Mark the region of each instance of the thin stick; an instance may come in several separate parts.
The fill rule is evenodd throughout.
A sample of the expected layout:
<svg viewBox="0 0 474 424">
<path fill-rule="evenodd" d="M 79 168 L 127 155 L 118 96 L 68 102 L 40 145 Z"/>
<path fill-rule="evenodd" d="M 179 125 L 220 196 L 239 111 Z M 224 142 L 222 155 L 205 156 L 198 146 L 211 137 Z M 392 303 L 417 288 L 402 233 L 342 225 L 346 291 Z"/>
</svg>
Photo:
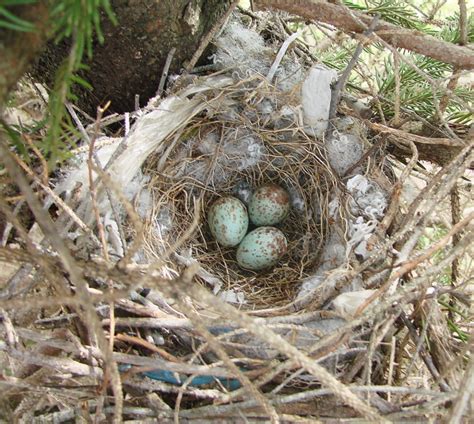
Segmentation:
<svg viewBox="0 0 474 424">
<path fill-rule="evenodd" d="M 433 362 L 431 357 L 423 345 L 423 341 L 420 342 L 420 339 L 418 335 L 414 326 L 406 316 L 403 311 L 400 316 L 404 324 L 409 331 L 410 336 L 416 344 L 420 346 L 420 356 L 431 374 L 440 387 L 443 392 L 450 392 L 451 390 L 447 383 L 442 379 L 439 372 Z"/>
<path fill-rule="evenodd" d="M 400 124 L 400 95 L 401 91 L 400 76 L 400 59 L 398 54 L 393 55 L 394 65 L 395 87 L 394 113 L 393 126 L 398 127 Z"/>
<path fill-rule="evenodd" d="M 357 46 L 353 55 L 347 66 L 340 77 L 332 93 L 329 114 L 329 122 L 333 121 L 336 116 L 337 108 L 342 96 L 347 81 L 350 74 L 352 70 L 356 64 L 359 57 L 362 52 L 365 45 L 368 41 L 368 38 L 375 29 L 380 18 L 378 13 L 373 19 L 368 28 L 364 31 L 362 35 L 362 39 Z M 332 125 L 327 129 L 332 131 Z"/>
<path fill-rule="evenodd" d="M 267 75 L 267 80 L 271 83 L 280 64 L 285 54 L 291 43 L 297 39 L 301 34 L 301 32 L 296 32 L 286 39 L 280 49 L 275 60 L 274 61 Z"/>
<path fill-rule="evenodd" d="M 465 0 L 458 0 L 458 1 L 460 12 L 459 26 L 460 36 L 459 45 L 464 46 L 468 44 L 468 25 L 467 12 L 467 8 Z"/>
<path fill-rule="evenodd" d="M 163 93 L 165 84 L 168 77 L 168 74 L 171 63 L 174 55 L 176 51 L 176 47 L 173 47 L 168 54 L 167 57 L 165 64 L 163 68 L 161 77 L 158 88 L 156 94 L 157 97 L 161 97 L 162 93 Z"/>
<path fill-rule="evenodd" d="M 472 355 L 473 351 L 472 350 L 472 337 L 471 340 L 471 358 L 467 366 L 465 375 L 463 380 L 458 390 L 459 394 L 456 400 L 453 404 L 451 409 L 448 424 L 460 424 L 463 422 L 462 418 L 469 404 L 469 400 L 473 398 L 474 392 L 474 358 Z M 469 420 L 468 418 L 465 419 Z"/>
</svg>

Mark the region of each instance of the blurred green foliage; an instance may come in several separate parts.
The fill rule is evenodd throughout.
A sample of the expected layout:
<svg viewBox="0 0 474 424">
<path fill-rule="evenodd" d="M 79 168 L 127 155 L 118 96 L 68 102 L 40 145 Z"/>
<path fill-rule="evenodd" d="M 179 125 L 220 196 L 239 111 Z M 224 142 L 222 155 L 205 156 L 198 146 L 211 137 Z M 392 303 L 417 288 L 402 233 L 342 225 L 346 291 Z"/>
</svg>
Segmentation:
<svg viewBox="0 0 474 424">
<path fill-rule="evenodd" d="M 93 44 L 96 40 L 101 44 L 104 40 L 100 24 L 101 18 L 101 11 L 104 11 L 107 18 L 116 23 L 115 17 L 111 8 L 110 0 L 60 0 L 51 2 L 50 21 L 53 26 L 54 40 L 58 42 L 66 38 L 71 39 L 71 47 L 68 55 L 64 60 L 57 72 L 54 86 L 49 96 L 49 110 L 47 126 L 47 134 L 38 147 L 44 156 L 48 158 L 49 163 L 52 168 L 59 162 L 67 158 L 67 154 L 75 131 L 71 123 L 65 107 L 66 102 L 76 100 L 72 89 L 75 84 L 80 85 L 86 89 L 92 89 L 89 83 L 79 76 L 79 72 L 85 69 L 83 62 L 84 57 L 92 58 L 93 52 Z M 36 3 L 36 0 L 0 0 L 0 26 L 14 31 L 36 31 L 33 25 L 15 16 L 11 9 L 15 6 L 22 6 Z M 8 133 L 13 144 L 17 146 L 22 142 L 18 137 L 12 137 L 16 129 L 8 128 Z"/>
</svg>

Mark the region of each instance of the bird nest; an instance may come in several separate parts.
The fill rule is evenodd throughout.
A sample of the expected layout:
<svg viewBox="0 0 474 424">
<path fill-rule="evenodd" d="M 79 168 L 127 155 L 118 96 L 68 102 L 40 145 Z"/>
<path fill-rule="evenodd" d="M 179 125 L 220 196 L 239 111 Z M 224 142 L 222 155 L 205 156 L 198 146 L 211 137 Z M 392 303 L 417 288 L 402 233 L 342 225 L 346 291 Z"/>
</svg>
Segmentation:
<svg viewBox="0 0 474 424">
<path fill-rule="evenodd" d="M 470 241 L 463 233 L 473 215 L 458 216 L 437 235 L 446 198 L 464 192 L 461 178 L 472 162 L 472 146 L 459 144 L 452 160 L 439 167 L 419 167 L 417 146 L 438 142 L 358 118 L 356 111 L 340 104 L 334 132 L 315 135 L 302 118 L 301 95 L 305 71 L 290 84 L 263 76 L 272 69 L 261 62 L 270 55 L 257 49 L 260 42 L 247 33 L 248 54 L 258 58 L 259 73 L 218 73 L 199 78 L 182 76 L 166 98 L 152 99 L 146 108 L 123 116 L 99 118 L 85 129 L 73 108 L 69 110 L 87 146 L 71 153 L 74 157 L 52 188 L 24 164 L 56 222 L 56 228 L 34 200 L 34 195 L 21 178 L 16 179 L 44 233 L 31 230 L 28 236 L 14 212 L 0 204 L 11 225 L 26 242 L 26 250 L 9 245 L 0 249 L 0 259 L 17 267 L 0 293 L 3 323 L 0 360 L 14 377 L 4 374 L 2 382 L 8 386 L 2 401 L 13 415 L 31 423 L 35 414 L 43 421 L 64 422 L 78 416 L 137 420 L 188 421 L 284 419 L 293 422 L 320 417 L 350 418 L 357 414 L 373 421 L 419 419 L 427 414 L 440 418 L 463 387 L 461 379 L 466 357 L 466 287 L 468 264 L 462 261 Z M 253 189 L 267 183 L 278 184 L 290 193 L 291 213 L 279 226 L 288 239 L 288 250 L 275 267 L 258 273 L 238 267 L 235 248 L 222 248 L 211 236 L 206 218 L 211 204 L 221 196 L 232 195 L 246 201 Z M 124 122 L 122 137 L 106 137 L 101 131 L 115 121 Z M 422 182 L 407 203 L 402 197 L 402 188 Z M 392 145 L 408 159 L 403 165 L 387 152 Z M 438 283 L 451 265 L 454 285 Z M 13 159 L 4 163 L 11 175 L 22 175 Z M 283 63 L 287 77 L 295 72 L 293 62 Z M 223 45 L 230 46 L 242 27 L 238 27 Z M 440 306 L 451 308 L 449 318 Z M 7 228 L 4 243 L 12 239 Z M 109 382 L 113 397 L 105 390 Z"/>
<path fill-rule="evenodd" d="M 293 301 L 303 279 L 315 272 L 328 229 L 328 197 L 337 180 L 325 158 L 322 142 L 309 138 L 295 120 L 282 115 L 282 109 L 288 110 L 291 105 L 297 106 L 298 96 L 280 93 L 262 78 L 254 78 L 234 85 L 206 100 L 206 111 L 187 122 L 165 141 L 168 156 L 165 162 L 161 154 L 152 154 L 146 162 L 143 173 L 151 178 L 146 187 L 153 195 L 153 207 L 149 218 L 146 222 L 146 242 L 145 255 L 149 260 L 160 257 L 164 250 L 174 251 L 166 265 L 177 273 L 182 266 L 195 261 L 203 268 L 197 279 L 205 285 L 211 285 L 215 293 L 230 293 L 244 301 L 244 308 L 254 308 L 283 305 Z M 285 188 L 290 194 L 292 207 L 289 216 L 279 226 L 288 239 L 288 252 L 276 266 L 267 271 L 257 273 L 242 269 L 236 262 L 236 248 L 223 248 L 211 237 L 207 222 L 207 213 L 212 203 L 220 196 L 234 195 L 246 202 L 251 191 L 265 183 L 274 183 Z"/>
</svg>

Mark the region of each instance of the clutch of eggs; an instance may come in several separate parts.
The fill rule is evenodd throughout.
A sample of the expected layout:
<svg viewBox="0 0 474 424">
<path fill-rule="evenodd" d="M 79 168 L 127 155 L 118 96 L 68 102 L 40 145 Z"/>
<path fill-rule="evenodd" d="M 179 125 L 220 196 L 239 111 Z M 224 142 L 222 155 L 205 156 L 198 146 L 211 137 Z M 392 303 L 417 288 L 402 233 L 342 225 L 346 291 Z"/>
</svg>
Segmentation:
<svg viewBox="0 0 474 424">
<path fill-rule="evenodd" d="M 275 265 L 287 250 L 287 240 L 284 234 L 278 229 L 272 226 L 284 220 L 290 211 L 290 201 L 288 193 L 282 188 L 274 184 L 267 184 L 260 187 L 252 194 L 248 206 L 248 212 L 244 204 L 237 198 L 230 196 L 219 198 L 211 207 L 208 214 L 209 228 L 216 241 L 223 247 L 233 247 L 239 245 L 237 252 L 237 262 L 242 268 L 257 271 L 269 268 Z M 249 222 L 249 216 L 252 223 L 258 228 L 247 234 Z"/>
</svg>

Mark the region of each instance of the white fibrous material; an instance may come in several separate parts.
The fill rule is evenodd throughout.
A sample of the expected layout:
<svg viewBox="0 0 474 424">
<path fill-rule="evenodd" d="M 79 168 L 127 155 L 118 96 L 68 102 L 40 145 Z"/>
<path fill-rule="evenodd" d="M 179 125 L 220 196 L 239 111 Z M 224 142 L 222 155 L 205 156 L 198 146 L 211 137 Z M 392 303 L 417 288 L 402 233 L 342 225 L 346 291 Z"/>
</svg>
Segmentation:
<svg viewBox="0 0 474 424">
<path fill-rule="evenodd" d="M 359 291 L 346 292 L 337 296 L 332 302 L 332 304 L 336 312 L 338 312 L 342 316 L 348 318 L 353 317 L 361 305 L 374 294 L 377 290 L 361 290 Z"/>
<path fill-rule="evenodd" d="M 290 91 L 298 84 L 303 80 L 304 76 L 304 69 L 299 63 L 287 61 L 284 60 L 281 65 L 276 74 L 276 85 L 278 89 L 284 92 Z"/>
<path fill-rule="evenodd" d="M 355 119 L 350 116 L 345 116 L 338 118 L 335 123 L 335 126 L 338 131 L 343 132 L 347 132 L 351 130 L 355 123 Z"/>
<path fill-rule="evenodd" d="M 292 209 L 301 214 L 301 213 L 305 212 L 306 206 L 306 204 L 301 192 L 300 191 L 297 187 L 293 186 L 289 186 L 287 189 L 290 198 L 290 202 Z"/>
<path fill-rule="evenodd" d="M 323 249 L 320 265 L 314 275 L 305 279 L 298 294 L 297 299 L 301 299 L 309 294 L 313 291 L 325 281 L 325 273 L 330 270 L 334 269 L 343 264 L 346 258 L 346 246 L 344 241 L 336 231 L 331 231 Z"/>
<path fill-rule="evenodd" d="M 162 239 L 166 238 L 167 234 L 173 227 L 173 220 L 171 211 L 169 206 L 166 205 L 161 207 L 157 217 L 155 218 L 154 223 L 154 230 L 158 238 Z"/>
<path fill-rule="evenodd" d="M 249 183 L 245 181 L 239 181 L 235 186 L 233 190 L 233 195 L 243 202 L 247 206 L 249 202 L 253 192 L 253 190 Z"/>
<path fill-rule="evenodd" d="M 321 264 L 319 268 L 320 271 L 324 271 L 336 268 L 345 262 L 346 258 L 346 254 L 345 243 L 342 237 L 336 231 L 332 231 L 325 245 L 321 260 Z"/>
<path fill-rule="evenodd" d="M 352 197 L 350 204 L 350 208 L 355 217 L 349 224 L 349 234 L 348 251 L 353 249 L 355 254 L 359 255 L 364 259 L 369 256 L 368 242 L 376 227 L 382 218 L 387 205 L 387 200 L 386 195 L 378 185 L 362 175 L 356 175 L 347 181 L 347 188 Z"/>
<path fill-rule="evenodd" d="M 359 137 L 353 134 L 345 133 L 337 133 L 337 132 L 327 139 L 325 144 L 328 156 L 328 159 L 332 167 L 337 173 L 338 175 L 342 176 L 355 164 L 362 158 L 364 151 L 363 144 Z"/>
<path fill-rule="evenodd" d="M 226 137 L 219 144 L 217 136 L 214 132 L 209 134 L 201 140 L 193 140 L 185 144 L 182 151 L 177 154 L 181 161 L 187 156 L 192 156 L 192 150 L 195 149 L 203 155 L 200 159 L 193 158 L 186 163 L 183 171 L 184 175 L 191 177 L 204 183 L 207 179 L 210 171 L 212 168 L 212 182 L 217 185 L 221 184 L 226 181 L 229 175 L 228 169 L 235 169 L 242 171 L 257 165 L 264 158 L 266 151 L 263 144 L 258 135 L 241 128 L 238 128 L 224 136 Z"/>
<path fill-rule="evenodd" d="M 328 213 L 330 218 L 336 219 L 338 214 L 340 205 L 339 200 L 338 198 L 335 198 L 329 202 L 328 207 Z"/>
<path fill-rule="evenodd" d="M 368 241 L 371 236 L 377 225 L 377 221 L 373 220 L 364 223 L 364 217 L 357 217 L 356 221 L 350 223 L 349 230 L 349 238 L 347 249 L 349 250 L 354 249 L 354 253 L 361 256 L 365 259 L 369 254 L 368 248 L 367 247 Z"/>
<path fill-rule="evenodd" d="M 351 195 L 350 208 L 354 218 L 348 221 L 348 242 L 343 239 L 336 230 L 332 230 L 324 247 L 321 257 L 320 265 L 313 276 L 307 278 L 303 283 L 297 298 L 301 299 L 308 295 L 318 287 L 326 282 L 326 273 L 337 268 L 345 262 L 351 251 L 365 259 L 370 255 L 369 241 L 382 217 L 387 205 L 387 197 L 383 190 L 374 182 L 362 175 L 356 175 L 347 181 L 347 189 Z M 339 212 L 340 202 L 336 196 L 329 204 L 328 209 L 330 217 L 336 220 Z M 352 290 L 362 288 L 361 282 L 353 281 L 351 287 L 345 290 Z"/>
<path fill-rule="evenodd" d="M 272 114 L 274 111 L 275 106 L 273 102 L 269 99 L 264 99 L 264 100 L 260 102 L 257 106 L 257 109 L 260 114 Z"/>
<path fill-rule="evenodd" d="M 195 143 L 198 151 L 202 154 L 207 155 L 211 155 L 215 153 L 218 146 L 219 138 L 218 134 L 215 132 L 210 132 L 203 138 L 199 140 L 192 140 L 190 147 L 191 149 Z"/>
<path fill-rule="evenodd" d="M 301 286 L 297 296 L 297 300 L 304 298 L 312 292 L 322 284 L 324 283 L 325 279 L 323 272 L 318 269 L 315 275 L 306 278 L 303 282 Z"/>
<path fill-rule="evenodd" d="M 280 110 L 277 118 L 275 121 L 275 128 L 284 128 L 290 125 L 299 120 L 298 111 L 288 105 L 284 105 Z"/>
<path fill-rule="evenodd" d="M 317 137 L 321 137 L 327 129 L 328 125 L 329 112 L 331 99 L 331 83 L 337 79 L 337 73 L 321 65 L 316 65 L 311 68 L 308 75 L 304 81 L 302 87 L 302 96 L 303 118 L 305 126 L 305 131 L 311 135 Z"/>
<path fill-rule="evenodd" d="M 220 36 L 216 39 L 215 44 L 217 48 L 214 58 L 214 63 L 221 65 L 224 69 L 232 67 L 244 74 L 240 76 L 248 76 L 252 72 L 256 72 L 262 75 L 266 75 L 270 67 L 271 49 L 265 46 L 265 43 L 262 37 L 254 31 L 245 27 L 237 21 L 229 23 L 225 28 Z"/>
<path fill-rule="evenodd" d="M 122 137 L 114 139 L 103 137 L 96 140 L 96 145 L 101 147 L 96 150 L 101 166 L 106 166 L 116 151 L 117 156 L 107 171 L 114 182 L 120 187 L 127 187 L 140 170 L 145 160 L 153 153 L 158 154 L 165 149 L 164 141 L 173 133 L 193 117 L 208 107 L 196 93 L 204 92 L 218 88 L 222 88 L 233 83 L 231 78 L 223 76 L 207 77 L 204 82 L 190 86 L 179 96 L 171 96 L 161 101 L 158 107 L 150 111 L 146 110 L 137 118 L 126 139 L 126 144 L 122 146 Z M 56 195 L 65 195 L 66 201 L 72 193 L 82 202 L 78 210 L 83 221 L 88 225 L 95 221 L 95 214 L 93 213 L 89 188 L 89 174 L 87 154 L 77 156 L 77 167 L 68 170 L 55 189 Z M 101 214 L 104 214 L 111 208 L 104 187 L 98 187 L 97 196 L 97 204 Z M 46 207 L 50 207 L 51 201 L 46 202 Z M 117 150 L 120 146 L 125 148 Z M 93 177 L 98 178 L 94 172 Z M 79 188 L 78 193 L 74 192 Z"/>
<path fill-rule="evenodd" d="M 231 303 L 242 305 L 247 303 L 245 299 L 245 296 L 243 292 L 238 292 L 234 290 L 225 290 L 220 293 L 219 296 L 222 300 L 226 302 Z"/>
<path fill-rule="evenodd" d="M 387 200 L 386 195 L 382 189 L 378 185 L 362 175 L 356 175 L 347 181 L 347 188 L 354 200 L 351 203 L 351 211 L 355 214 L 363 214 L 369 218 L 379 220 L 384 216 L 384 212 L 387 206 Z"/>
<path fill-rule="evenodd" d="M 111 253 L 113 253 L 118 257 L 123 257 L 124 253 L 123 245 L 121 240 L 117 222 L 113 219 L 110 210 L 105 216 L 103 220 L 103 225 L 105 230 L 106 236 L 108 243 L 111 248 Z"/>
<path fill-rule="evenodd" d="M 253 30 L 247 28 L 237 21 L 233 21 L 226 25 L 222 33 L 215 41 L 216 48 L 216 53 L 212 56 L 214 63 L 220 65 L 221 68 L 232 68 L 236 70 L 239 78 L 245 78 L 253 76 L 256 73 L 266 77 L 275 58 L 274 49 L 267 46 L 262 36 Z M 298 63 L 284 57 L 274 74 L 274 82 L 277 88 L 282 91 L 289 91 L 302 81 L 303 75 L 303 67 Z"/>
<path fill-rule="evenodd" d="M 237 169 L 241 171 L 256 165 L 261 161 L 264 154 L 264 148 L 262 142 L 257 138 L 253 136 L 248 136 L 240 139 L 228 141 L 224 147 L 225 154 L 229 156 L 229 166 L 233 163 L 237 164 Z"/>
<path fill-rule="evenodd" d="M 151 209 L 152 205 L 152 200 L 151 193 L 147 190 L 143 188 L 150 180 L 150 176 L 144 176 L 140 170 L 137 174 L 127 186 L 123 187 L 123 192 L 125 196 L 130 202 L 134 203 L 137 212 L 141 218 L 145 218 Z"/>
<path fill-rule="evenodd" d="M 55 188 L 55 194 L 63 195 L 67 202 L 79 186 L 84 197 L 88 191 L 84 189 L 89 188 L 89 170 L 87 165 L 88 155 L 87 153 L 83 153 L 76 156 L 71 162 L 72 166 L 68 167 L 66 171 Z M 115 139 L 107 137 L 101 137 L 97 139 L 96 144 L 108 143 L 96 151 L 97 157 L 102 167 L 106 166 L 117 147 L 121 139 Z M 93 177 L 97 179 L 97 174 L 93 172 Z"/>
</svg>

